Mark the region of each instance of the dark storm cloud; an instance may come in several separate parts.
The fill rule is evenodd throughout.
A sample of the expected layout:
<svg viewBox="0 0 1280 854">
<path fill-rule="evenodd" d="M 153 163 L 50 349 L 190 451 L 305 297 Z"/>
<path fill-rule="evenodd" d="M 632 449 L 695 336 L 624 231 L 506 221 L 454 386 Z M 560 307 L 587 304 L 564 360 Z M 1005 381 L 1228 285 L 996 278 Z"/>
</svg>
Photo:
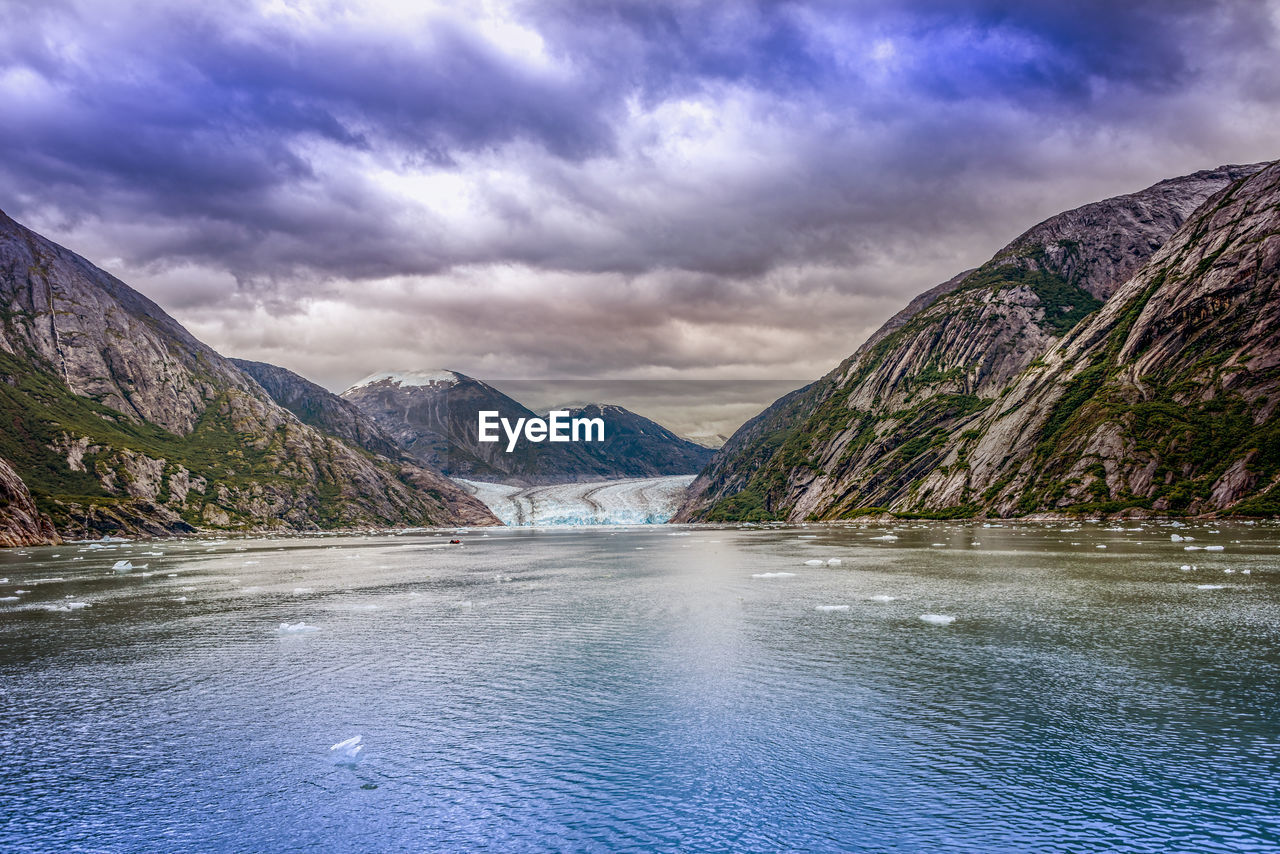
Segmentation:
<svg viewBox="0 0 1280 854">
<path fill-rule="evenodd" d="M 796 376 L 835 363 L 910 296 L 978 262 L 1036 220 L 1059 210 L 1198 168 L 1277 157 L 1276 4 L 1268 2 L 914 0 L 804 3 L 602 2 L 443 5 L 279 2 L 190 3 L 7 2 L 0 15 L 0 207 L 136 282 L 222 348 L 283 361 L 339 385 L 365 369 L 440 365 L 510 376 L 550 372 L 717 371 Z M 367 340 L 334 344 L 330 314 L 381 324 Z"/>
</svg>

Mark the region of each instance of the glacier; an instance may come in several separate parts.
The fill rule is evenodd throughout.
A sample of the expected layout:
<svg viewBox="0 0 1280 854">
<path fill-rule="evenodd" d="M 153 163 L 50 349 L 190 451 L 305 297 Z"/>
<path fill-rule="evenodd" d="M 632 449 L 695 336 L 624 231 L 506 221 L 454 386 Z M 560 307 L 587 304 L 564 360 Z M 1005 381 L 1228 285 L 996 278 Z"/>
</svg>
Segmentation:
<svg viewBox="0 0 1280 854">
<path fill-rule="evenodd" d="M 469 492 L 488 506 L 503 523 L 509 526 L 639 525 L 665 523 L 674 515 L 695 475 L 677 475 L 652 478 L 638 478 L 524 487 L 505 484 L 455 479 Z"/>
</svg>

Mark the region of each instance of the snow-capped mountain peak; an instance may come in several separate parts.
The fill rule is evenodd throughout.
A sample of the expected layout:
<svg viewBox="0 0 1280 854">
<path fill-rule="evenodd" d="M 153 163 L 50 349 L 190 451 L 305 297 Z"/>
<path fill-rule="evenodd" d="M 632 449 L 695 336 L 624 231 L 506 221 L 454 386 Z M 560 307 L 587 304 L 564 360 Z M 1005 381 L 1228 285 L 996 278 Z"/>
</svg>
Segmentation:
<svg viewBox="0 0 1280 854">
<path fill-rule="evenodd" d="M 348 391 L 373 385 L 384 382 L 404 387 L 421 387 L 451 385 L 455 385 L 463 379 L 462 375 L 450 370 L 433 370 L 429 371 L 395 371 L 374 373 L 352 385 Z"/>
</svg>

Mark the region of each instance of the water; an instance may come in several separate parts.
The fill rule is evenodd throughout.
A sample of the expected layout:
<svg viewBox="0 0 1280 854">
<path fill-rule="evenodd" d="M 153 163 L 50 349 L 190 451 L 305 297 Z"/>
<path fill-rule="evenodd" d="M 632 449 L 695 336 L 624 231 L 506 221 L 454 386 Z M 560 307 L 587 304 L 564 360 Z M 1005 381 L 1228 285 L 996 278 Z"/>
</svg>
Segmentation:
<svg viewBox="0 0 1280 854">
<path fill-rule="evenodd" d="M 1278 851 L 1280 834 L 1280 530 L 1261 527 L 1179 528 L 1196 540 L 1171 544 L 1168 530 L 1123 531 L 932 525 L 898 526 L 895 540 L 872 540 L 888 528 L 746 530 L 679 528 L 471 531 L 457 547 L 434 535 L 140 543 L 92 550 L 76 545 L 0 553 L 0 623 L 0 851 Z M 352 760 L 330 756 L 330 746 L 360 734 L 363 747 Z M 1224 544 L 1223 552 L 1184 551 L 1186 545 Z"/>
</svg>

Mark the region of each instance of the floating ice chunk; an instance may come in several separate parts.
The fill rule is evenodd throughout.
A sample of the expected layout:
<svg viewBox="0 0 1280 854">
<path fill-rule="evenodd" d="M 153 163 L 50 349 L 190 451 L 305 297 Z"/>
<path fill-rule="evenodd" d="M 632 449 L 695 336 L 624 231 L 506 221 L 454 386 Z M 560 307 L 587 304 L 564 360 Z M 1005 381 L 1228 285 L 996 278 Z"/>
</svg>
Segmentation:
<svg viewBox="0 0 1280 854">
<path fill-rule="evenodd" d="M 1233 574 L 1237 571 L 1236 570 L 1231 568 L 1227 568 L 1223 570 L 1224 575 L 1225 574 Z"/>
<path fill-rule="evenodd" d="M 172 599 L 171 601 L 178 603 L 184 603 L 188 601 L 188 597 L 184 596 L 180 596 Z"/>
<path fill-rule="evenodd" d="M 1184 550 L 1189 551 L 1202 550 L 1202 547 L 1198 546 L 1184 546 Z"/>
<path fill-rule="evenodd" d="M 1180 542 L 1184 541 L 1184 537 L 1180 535 L 1175 533 L 1176 534 L 1171 534 L 1170 538 L 1171 542 Z"/>
<path fill-rule="evenodd" d="M 300 622 L 296 623 L 281 623 L 276 631 L 279 634 L 293 634 L 317 631 L 318 627 L 308 625 L 304 622 Z"/>
<path fill-rule="evenodd" d="M 777 578 L 792 577 L 796 574 L 788 572 L 767 572 L 763 573 L 752 574 L 752 578 L 762 578 L 760 579 Z"/>
<path fill-rule="evenodd" d="M 1101 549 L 1107 549 L 1107 545 L 1103 544 L 1099 544 L 1094 548 Z"/>
<path fill-rule="evenodd" d="M 1204 551 L 1223 551 L 1225 547 L 1221 545 L 1210 545 L 1204 547 Z"/>
<path fill-rule="evenodd" d="M 20 601 L 20 597 L 15 595 L 16 596 L 8 596 L 0 597 L 0 602 L 13 602 Z"/>
<path fill-rule="evenodd" d="M 1249 569 L 1243 569 L 1242 571 L 1241 569 L 1241 574 L 1247 575 L 1251 574 L 1251 570 Z"/>
<path fill-rule="evenodd" d="M 73 601 L 71 602 L 65 602 L 60 605 L 44 605 L 44 610 L 52 612 L 69 612 L 84 609 L 91 607 L 90 603 Z"/>
<path fill-rule="evenodd" d="M 1183 571 L 1191 571 L 1193 567 L 1191 565 L 1187 565 L 1184 564 L 1179 568 Z"/>
<path fill-rule="evenodd" d="M 800 539 L 816 539 L 818 535 L 798 535 L 797 538 Z"/>
<path fill-rule="evenodd" d="M 838 566 L 842 565 L 842 560 L 839 558 L 831 558 L 826 560 L 826 566 Z"/>
<path fill-rule="evenodd" d="M 921 620 L 929 624 L 934 625 L 943 626 L 952 624 L 956 620 L 955 616 L 935 614 L 924 614 L 920 616 Z"/>
<path fill-rule="evenodd" d="M 330 746 L 330 756 L 334 761 L 342 763 L 353 763 L 359 761 L 362 757 L 364 747 L 361 734 Z"/>
<path fill-rule="evenodd" d="M 818 559 L 810 559 L 812 560 L 807 560 L 803 563 L 808 566 L 820 566 L 825 565 L 825 561 Z"/>
<path fill-rule="evenodd" d="M 1207 584 L 1196 585 L 1196 589 L 1201 590 L 1214 590 L 1223 589 L 1225 585 Z"/>
<path fill-rule="evenodd" d="M 890 534 L 881 535 L 869 538 L 870 540 L 877 541 L 895 541 L 899 539 L 896 535 Z"/>
<path fill-rule="evenodd" d="M 889 595 L 874 595 L 869 598 L 872 601 L 884 603 L 895 601 L 900 597 Z"/>
<path fill-rule="evenodd" d="M 135 567 L 129 559 L 116 561 L 112 568 L 115 572 L 124 573 L 132 571 Z"/>
<path fill-rule="evenodd" d="M 814 609 L 820 612 L 842 612 L 850 610 L 850 605 L 819 605 Z"/>
<path fill-rule="evenodd" d="M 933 543 L 932 542 L 931 547 L 944 547 L 947 545 L 944 543 Z"/>
<path fill-rule="evenodd" d="M 300 595 L 309 594 L 313 592 L 313 588 L 307 587 L 297 587 L 292 590 L 293 595 Z"/>
<path fill-rule="evenodd" d="M 167 573 L 167 577 L 171 578 L 175 578 L 178 577 L 178 573 Z"/>
</svg>

